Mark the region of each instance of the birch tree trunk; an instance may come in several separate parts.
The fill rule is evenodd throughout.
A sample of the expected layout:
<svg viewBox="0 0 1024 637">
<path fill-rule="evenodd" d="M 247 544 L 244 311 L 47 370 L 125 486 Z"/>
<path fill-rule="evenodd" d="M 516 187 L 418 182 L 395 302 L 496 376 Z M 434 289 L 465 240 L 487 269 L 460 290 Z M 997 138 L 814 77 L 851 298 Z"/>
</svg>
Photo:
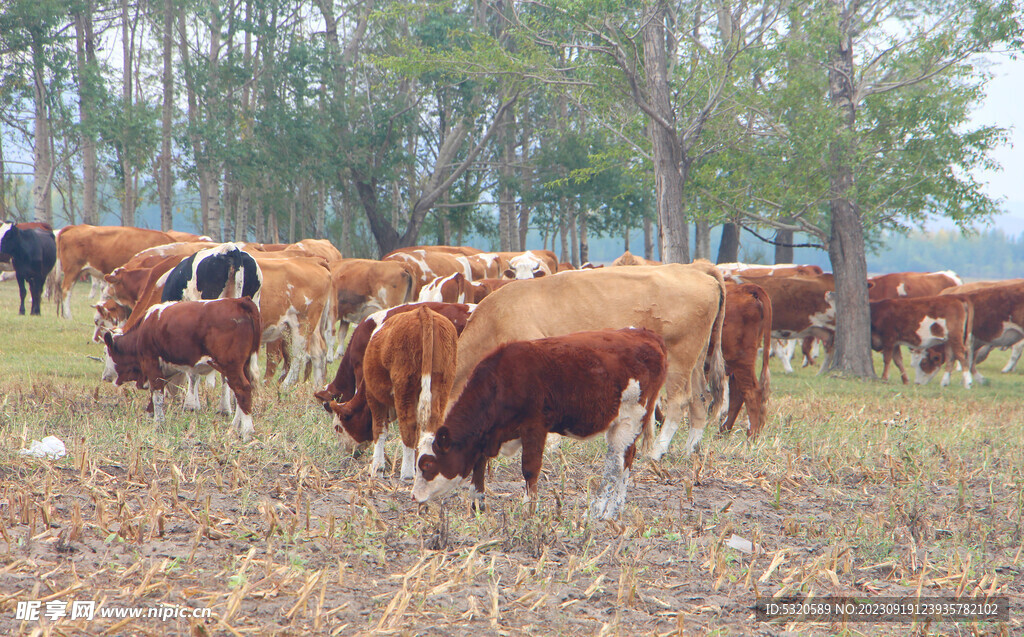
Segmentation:
<svg viewBox="0 0 1024 637">
<path fill-rule="evenodd" d="M 42 44 L 33 33 L 32 46 L 34 103 L 34 139 L 33 152 L 34 168 L 32 192 L 34 221 L 52 223 L 52 210 L 51 187 L 54 168 L 53 163 L 47 89 L 45 82 L 45 54 Z"/>
<path fill-rule="evenodd" d="M 172 163 L 172 119 L 174 95 L 173 90 L 172 46 L 173 42 L 173 21 L 174 13 L 173 0 L 164 0 L 163 13 L 162 53 L 163 57 L 162 91 L 163 97 L 161 120 L 161 152 L 159 158 L 158 194 L 160 207 L 161 229 L 166 231 L 173 228 L 172 190 L 173 186 Z"/>
</svg>

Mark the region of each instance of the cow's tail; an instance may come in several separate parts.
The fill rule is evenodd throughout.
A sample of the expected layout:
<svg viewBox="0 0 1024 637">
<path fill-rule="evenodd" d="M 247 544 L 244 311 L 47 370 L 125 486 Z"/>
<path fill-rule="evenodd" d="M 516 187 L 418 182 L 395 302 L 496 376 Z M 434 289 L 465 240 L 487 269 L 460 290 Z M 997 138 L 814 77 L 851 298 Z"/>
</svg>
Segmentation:
<svg viewBox="0 0 1024 637">
<path fill-rule="evenodd" d="M 762 309 L 762 323 L 761 328 L 763 332 L 762 366 L 759 379 L 763 400 L 767 401 L 770 394 L 770 381 L 769 358 L 771 346 L 771 337 L 773 317 L 773 309 L 771 301 L 767 294 L 762 289 L 758 288 L 754 295 L 759 302 Z"/>
<path fill-rule="evenodd" d="M 721 340 L 725 313 L 726 293 L 724 282 L 721 272 L 709 263 L 708 273 L 716 279 L 719 295 L 719 301 L 716 315 L 710 337 L 710 358 L 708 369 L 707 381 L 710 387 L 712 401 L 709 410 L 709 418 L 717 421 L 723 408 L 726 383 L 726 377 L 725 364 L 721 346 Z"/>
<path fill-rule="evenodd" d="M 973 302 L 966 298 L 961 300 L 965 307 L 964 345 L 966 349 L 967 357 L 967 371 L 973 373 L 974 361 L 974 342 L 973 335 L 974 307 Z"/>
<path fill-rule="evenodd" d="M 55 263 L 51 271 L 46 280 L 46 298 L 56 300 L 58 314 L 60 313 L 62 301 L 61 287 L 63 280 L 63 272 L 61 254 L 61 245 L 60 236 L 64 229 L 62 228 L 55 233 L 56 258 Z"/>
<path fill-rule="evenodd" d="M 431 317 L 432 312 L 426 307 L 422 307 L 416 310 L 421 328 L 421 387 L 417 409 L 417 424 L 420 432 L 425 432 L 430 419 L 432 398 L 431 377 L 434 343 L 434 322 Z"/>
<path fill-rule="evenodd" d="M 416 301 L 420 291 L 419 287 L 415 286 L 418 279 L 414 274 L 411 267 L 406 263 L 402 262 L 403 268 L 403 278 L 406 284 L 406 290 L 400 304 L 412 303 Z"/>
<path fill-rule="evenodd" d="M 258 363 L 258 352 L 261 344 L 262 328 L 262 323 L 259 309 L 251 299 L 247 299 L 248 302 L 243 305 L 246 309 L 246 313 L 249 319 L 251 327 L 250 344 L 250 353 L 249 362 L 246 368 L 247 380 L 253 384 L 255 379 L 259 378 Z"/>
</svg>

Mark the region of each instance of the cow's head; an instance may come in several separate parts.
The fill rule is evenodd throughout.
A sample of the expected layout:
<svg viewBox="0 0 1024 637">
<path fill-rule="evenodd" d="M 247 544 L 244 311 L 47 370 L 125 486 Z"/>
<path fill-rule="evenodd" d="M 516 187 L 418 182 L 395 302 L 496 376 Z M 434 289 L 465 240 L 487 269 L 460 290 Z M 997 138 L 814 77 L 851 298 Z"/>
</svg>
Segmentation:
<svg viewBox="0 0 1024 637">
<path fill-rule="evenodd" d="M 549 273 L 547 268 L 540 259 L 528 251 L 527 253 L 515 256 L 509 260 L 509 267 L 503 272 L 503 278 L 510 279 L 528 279 L 541 277 Z"/>
<path fill-rule="evenodd" d="M 122 351 L 118 344 L 119 337 L 110 332 L 106 332 L 102 335 L 106 346 L 106 352 L 104 370 L 101 377 L 103 381 L 112 382 L 118 386 L 124 383 L 134 381 L 141 386 L 147 381 L 138 364 L 138 358 Z"/>
<path fill-rule="evenodd" d="M 945 347 L 940 345 L 923 350 L 917 349 L 911 349 L 911 364 L 914 369 L 915 375 L 915 384 L 923 385 L 928 383 L 934 376 L 946 361 L 945 351 Z"/>
<path fill-rule="evenodd" d="M 450 431 L 447 426 L 441 426 L 436 433 L 426 433 L 421 436 L 418 447 L 418 459 L 412 494 L 414 499 L 421 503 L 438 498 L 450 492 L 457 487 L 467 482 L 474 463 L 470 461 L 468 451 L 464 445 L 452 441 Z"/>
<path fill-rule="evenodd" d="M 94 342 L 103 342 L 102 335 L 112 331 L 123 326 L 130 314 L 130 310 L 124 306 L 117 303 L 110 298 L 92 306 L 96 311 L 94 318 L 95 329 L 93 337 Z"/>
<path fill-rule="evenodd" d="M 340 434 L 339 439 L 344 449 L 353 449 L 362 444 L 373 440 L 372 415 L 364 398 L 364 394 L 358 393 L 356 397 L 345 403 L 330 400 L 324 403 L 325 409 L 333 415 L 333 422 L 335 431 Z"/>
<path fill-rule="evenodd" d="M 0 253 L 7 254 L 13 254 L 13 246 L 15 242 L 18 231 L 17 227 L 11 222 L 7 222 L 0 224 Z"/>
</svg>

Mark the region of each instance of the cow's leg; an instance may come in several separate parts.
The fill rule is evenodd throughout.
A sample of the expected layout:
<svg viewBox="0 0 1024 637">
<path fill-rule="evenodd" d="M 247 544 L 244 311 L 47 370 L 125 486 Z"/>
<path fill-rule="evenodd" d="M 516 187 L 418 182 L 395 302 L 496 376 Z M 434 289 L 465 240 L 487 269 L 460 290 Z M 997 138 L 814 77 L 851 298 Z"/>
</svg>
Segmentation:
<svg viewBox="0 0 1024 637">
<path fill-rule="evenodd" d="M 743 393 L 743 401 L 747 408 L 747 412 L 749 424 L 747 432 L 748 438 L 757 438 L 765 425 L 767 414 L 767 402 L 765 393 L 756 379 L 748 386 Z"/>
<path fill-rule="evenodd" d="M 975 348 L 971 370 L 972 376 L 975 381 L 983 384 L 988 383 L 986 379 L 977 369 L 977 365 L 985 360 L 993 348 L 991 345 L 985 344 Z"/>
<path fill-rule="evenodd" d="M 235 415 L 232 421 L 232 426 L 237 426 L 239 434 L 243 442 L 249 442 L 254 432 L 254 426 L 252 418 L 252 385 L 245 373 L 245 369 L 234 369 L 224 373 L 225 385 L 230 387 L 234 394 L 236 401 L 236 408 Z M 247 361 L 240 364 L 247 365 Z"/>
<path fill-rule="evenodd" d="M 418 444 L 419 437 L 426 432 L 420 430 L 418 419 L 417 410 L 421 388 L 421 379 L 417 373 L 414 378 L 398 377 L 392 379 L 392 393 L 400 436 L 404 446 L 403 459 L 400 477 L 404 480 L 412 480 L 415 476 L 415 450 Z"/>
<path fill-rule="evenodd" d="M 590 516 L 595 519 L 609 519 L 616 516 L 624 503 L 630 465 L 635 454 L 635 441 L 641 430 L 646 411 L 644 406 L 640 401 L 641 390 L 638 382 L 631 380 L 621 395 L 619 413 L 606 432 L 607 448 L 604 467 L 604 481 L 600 496 L 590 506 Z"/>
<path fill-rule="evenodd" d="M 99 291 L 100 285 L 100 279 L 93 275 L 90 275 L 91 286 L 89 295 L 87 297 L 91 299 L 96 297 Z"/>
<path fill-rule="evenodd" d="M 185 372 L 186 380 L 186 390 L 183 408 L 190 411 L 198 411 L 202 408 L 198 393 L 199 379 L 197 374 L 192 371 Z"/>
<path fill-rule="evenodd" d="M 485 512 L 485 477 L 486 473 L 487 459 L 481 455 L 474 466 L 472 474 L 471 510 L 480 513 Z"/>
<path fill-rule="evenodd" d="M 1012 346 L 1010 357 L 1005 366 L 1002 368 L 1001 373 L 1009 373 L 1014 370 L 1024 350 L 1024 340 L 1021 340 Z"/>
<path fill-rule="evenodd" d="M 314 325 L 307 341 L 310 359 L 313 367 L 312 378 L 315 385 L 323 386 L 326 374 L 327 354 L 330 350 L 325 339 L 324 335 L 319 328 L 319 323 Z"/>
<path fill-rule="evenodd" d="M 380 432 L 379 436 L 377 436 L 374 442 L 374 447 L 370 469 L 371 476 L 382 477 L 386 459 L 385 454 L 385 445 L 388 435 L 388 430 L 386 426 Z"/>
<path fill-rule="evenodd" d="M 542 422 L 537 419 L 523 421 L 520 427 L 522 450 L 521 466 L 524 479 L 526 484 L 524 498 L 531 513 L 535 512 L 536 506 L 538 489 L 537 484 L 542 468 L 544 447 L 547 436 L 547 432 Z"/>
<path fill-rule="evenodd" d="M 773 340 L 773 349 L 776 355 L 779 359 L 783 367 L 784 373 L 793 373 L 794 371 L 791 364 L 791 360 L 795 349 L 795 340 L 791 339 Z"/>
<path fill-rule="evenodd" d="M 291 363 L 287 375 L 282 383 L 282 387 L 287 387 L 298 382 L 300 373 L 302 372 L 305 366 L 307 355 L 305 350 L 306 344 L 302 334 L 301 327 L 296 316 L 289 309 L 289 315 L 287 319 L 290 340 L 289 347 L 291 358 Z"/>
<path fill-rule="evenodd" d="M 691 454 L 699 452 L 700 446 L 708 416 L 708 408 L 711 400 L 709 392 L 705 389 L 706 381 L 703 371 L 703 360 L 698 360 L 691 373 L 690 396 L 688 407 L 689 431 L 686 446 L 686 452 Z"/>
<path fill-rule="evenodd" d="M 218 413 L 228 415 L 232 413 L 232 392 L 225 377 L 223 384 L 223 388 L 218 408 Z M 208 376 L 215 380 L 215 376 L 212 374 Z"/>
<path fill-rule="evenodd" d="M 815 355 L 812 350 L 812 349 L 817 340 L 812 336 L 806 336 L 801 343 L 801 351 L 803 358 L 801 367 L 807 367 L 815 364 Z"/>
<path fill-rule="evenodd" d="M 725 433 L 731 431 L 745 401 L 745 394 L 739 381 L 735 376 L 735 370 L 729 375 L 728 384 L 728 391 L 730 399 L 726 417 L 720 426 L 720 433 Z"/>
<path fill-rule="evenodd" d="M 901 375 L 901 380 L 904 385 L 909 384 L 909 377 L 905 369 L 903 362 L 901 349 L 899 345 L 892 347 L 892 359 L 896 366 L 899 370 Z"/>
<path fill-rule="evenodd" d="M 165 420 L 164 401 L 165 403 L 165 393 L 162 387 L 159 389 L 153 389 L 151 392 L 151 399 L 153 410 L 154 420 L 159 424 L 163 424 Z"/>
<path fill-rule="evenodd" d="M 889 371 L 893 356 L 893 348 L 889 347 L 883 345 L 881 349 L 883 358 L 883 369 L 881 377 L 882 381 L 887 381 L 889 377 Z"/>
<path fill-rule="evenodd" d="M 658 436 L 651 450 L 650 455 L 653 460 L 660 460 L 668 450 L 670 443 L 682 421 L 685 403 L 690 397 L 689 377 L 678 370 L 670 368 L 665 385 L 666 398 L 661 403 L 664 414 L 664 420 Z"/>
<path fill-rule="evenodd" d="M 31 297 L 31 309 L 30 314 L 38 316 L 41 315 L 41 301 L 45 279 L 37 274 L 29 279 L 29 285 Z"/>
<path fill-rule="evenodd" d="M 26 278 L 21 274 L 16 272 L 16 276 L 19 289 L 20 301 L 19 315 L 25 315 L 25 308 L 26 286 L 25 288 Z"/>
<path fill-rule="evenodd" d="M 340 359 L 343 355 L 346 343 L 347 334 L 349 329 L 349 323 L 341 319 L 340 325 L 337 331 L 337 346 L 335 354 L 336 358 Z"/>
</svg>

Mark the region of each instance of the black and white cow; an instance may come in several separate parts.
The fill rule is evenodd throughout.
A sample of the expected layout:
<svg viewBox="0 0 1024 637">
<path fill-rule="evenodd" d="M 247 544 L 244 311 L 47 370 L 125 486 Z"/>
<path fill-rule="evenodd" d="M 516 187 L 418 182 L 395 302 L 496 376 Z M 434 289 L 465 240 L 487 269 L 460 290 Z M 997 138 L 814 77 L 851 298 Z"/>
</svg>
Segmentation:
<svg viewBox="0 0 1024 637">
<path fill-rule="evenodd" d="M 25 315 L 26 281 L 31 292 L 31 315 L 40 315 L 40 299 L 45 282 L 56 261 L 56 244 L 53 232 L 42 224 L 25 224 L 3 223 L 0 227 L 0 253 L 9 256 L 12 261 L 20 292 L 20 305 L 19 314 Z"/>
<path fill-rule="evenodd" d="M 169 273 L 165 281 L 162 297 L 162 302 L 185 300 L 189 301 L 247 297 L 252 298 L 259 306 L 259 291 L 262 284 L 262 274 L 253 257 L 233 243 L 226 243 L 215 247 L 202 250 L 186 258 Z"/>
<path fill-rule="evenodd" d="M 198 252 L 186 258 L 168 272 L 163 282 L 162 302 L 212 300 L 224 298 L 251 298 L 259 308 L 263 274 L 252 256 L 233 243 L 225 243 Z M 190 371 L 186 373 L 187 381 L 185 408 L 196 410 L 200 408 L 197 373 Z M 231 393 L 225 382 L 219 409 L 220 413 L 229 413 L 231 408 Z M 257 375 L 254 356 L 252 374 Z"/>
</svg>

